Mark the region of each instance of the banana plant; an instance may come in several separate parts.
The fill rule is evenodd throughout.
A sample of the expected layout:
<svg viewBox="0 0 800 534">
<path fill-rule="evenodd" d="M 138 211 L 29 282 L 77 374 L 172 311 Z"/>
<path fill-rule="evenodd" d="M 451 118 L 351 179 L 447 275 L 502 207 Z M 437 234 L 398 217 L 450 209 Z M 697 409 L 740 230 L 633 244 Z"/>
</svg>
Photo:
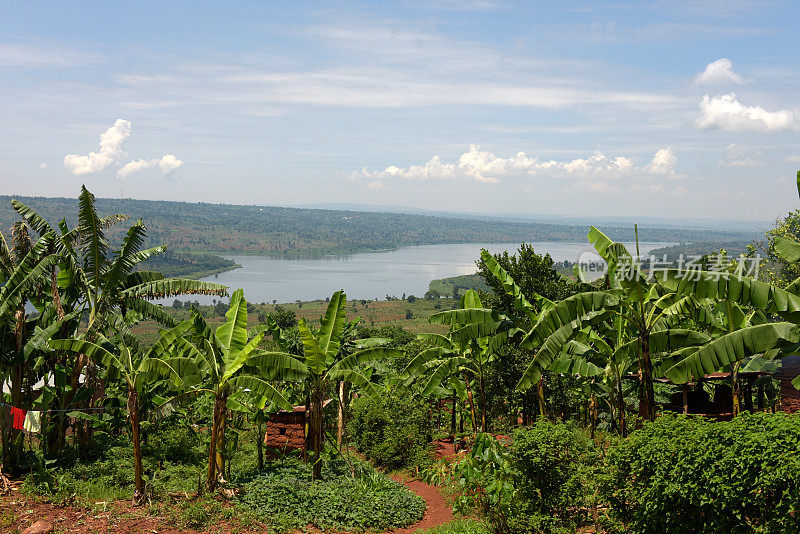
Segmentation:
<svg viewBox="0 0 800 534">
<path fill-rule="evenodd" d="M 689 308 L 689 298 L 681 299 L 664 290 L 660 285 L 649 281 L 623 245 L 612 241 L 599 230 L 593 226 L 588 235 L 589 240 L 609 266 L 608 289 L 580 293 L 559 302 L 541 313 L 536 322 L 520 344 L 524 348 L 536 349 L 536 355 L 522 377 L 517 387 L 523 391 L 535 384 L 574 336 L 584 328 L 602 324 L 616 317 L 620 318 L 629 338 L 626 349 L 634 352 L 638 365 L 640 415 L 649 421 L 655 418 L 655 405 L 653 385 L 654 356 L 660 357 L 685 347 L 705 343 L 709 337 L 689 329 L 672 327 L 680 320 L 682 312 Z"/>
<path fill-rule="evenodd" d="M 181 356 L 164 358 L 160 357 L 174 340 L 184 333 L 191 325 L 185 322 L 170 330 L 162 333 L 159 339 L 146 354 L 131 348 L 122 341 L 114 344 L 102 336 L 99 344 L 80 339 L 71 339 L 49 340 L 51 349 L 83 354 L 105 367 L 109 378 L 121 378 L 127 386 L 127 407 L 129 415 L 134 456 L 134 502 L 139 503 L 144 499 L 145 495 L 140 437 L 140 396 L 144 387 L 156 377 L 170 379 L 176 388 L 186 383 L 195 383 L 200 380 L 199 370 L 193 359 Z"/>
<path fill-rule="evenodd" d="M 472 419 L 473 431 L 477 431 L 479 423 L 481 432 L 485 432 L 487 427 L 485 385 L 488 368 L 497 357 L 498 351 L 516 337 L 521 337 L 523 333 L 521 329 L 514 327 L 508 319 L 484 307 L 477 293 L 469 289 L 462 297 L 461 308 L 433 314 L 430 319 L 431 323 L 449 325 L 449 331 L 446 335 L 436 334 L 422 334 L 418 337 L 430 345 L 409 363 L 402 374 L 406 379 L 421 378 L 425 382 L 420 395 L 427 396 L 440 391 L 445 383 L 453 376 L 459 376 L 463 378 L 467 393 Z M 480 399 L 480 415 L 476 409 L 469 377 L 474 378 Z"/>
<path fill-rule="evenodd" d="M 167 249 L 163 246 L 142 249 L 147 233 L 145 225 L 139 220 L 129 228 L 119 249 L 111 253 L 104 231 L 108 227 L 127 218 L 123 215 L 100 217 L 96 209 L 94 195 L 82 186 L 79 201 L 78 226 L 68 231 L 62 220 L 59 233 L 32 209 L 17 201 L 12 201 L 12 206 L 32 228 L 44 235 L 53 235 L 54 251 L 62 261 L 60 275 L 62 285 L 78 287 L 83 307 L 89 312 L 88 325 L 84 337 L 90 341 L 107 325 L 107 314 L 118 308 L 124 317 L 128 310 L 132 310 L 168 326 L 175 326 L 175 320 L 147 300 L 185 294 L 211 294 L 225 297 L 228 288 L 218 284 L 178 278 L 165 278 L 160 273 L 152 271 L 135 271 L 136 265 Z"/>
<path fill-rule="evenodd" d="M 296 379 L 305 373 L 304 365 L 288 355 L 260 350 L 264 327 L 260 327 L 249 333 L 247 327 L 247 302 L 244 298 L 242 289 L 238 289 L 232 295 L 225 322 L 213 331 L 197 310 L 193 310 L 185 336 L 175 338 L 164 350 L 173 357 L 187 357 L 195 361 L 204 377 L 203 382 L 193 389 L 196 394 L 210 394 L 213 398 L 213 418 L 206 481 L 206 488 L 210 491 L 214 490 L 218 481 L 224 481 L 225 467 L 225 435 L 229 397 L 247 394 L 259 398 L 263 404 L 270 402 L 281 408 L 291 409 L 291 404 L 270 382 Z"/>
<path fill-rule="evenodd" d="M 347 323 L 346 316 L 346 294 L 340 289 L 334 293 L 330 299 L 325 314 L 321 319 L 320 327 L 317 331 L 302 318 L 297 326 L 303 346 L 303 354 L 301 360 L 288 353 L 275 353 L 294 360 L 304 375 L 310 410 L 307 441 L 311 446 L 314 456 L 312 468 L 312 479 L 317 480 L 322 478 L 322 453 L 324 445 L 323 418 L 323 408 L 325 397 L 329 392 L 331 384 L 346 383 L 358 388 L 365 394 L 378 398 L 381 392 L 359 368 L 374 360 L 399 357 L 405 354 L 402 350 L 379 346 L 369 347 L 346 354 L 340 351 Z M 286 336 L 278 329 L 273 331 L 273 337 L 277 336 L 276 341 Z"/>
<path fill-rule="evenodd" d="M 781 354 L 790 354 L 796 351 L 800 338 L 800 297 L 785 289 L 736 273 L 699 271 L 688 274 L 675 270 L 661 274 L 661 283 L 679 294 L 718 299 L 746 308 L 756 309 L 779 317 L 784 321 L 753 324 L 727 333 L 713 339 L 667 369 L 667 375 L 673 382 L 684 383 L 769 350 L 778 348 Z M 800 379 L 796 379 L 793 384 L 800 387 Z"/>
<path fill-rule="evenodd" d="M 58 230 L 32 209 L 16 200 L 12 201 L 12 206 L 30 227 L 49 238 L 49 255 L 58 261 L 58 274 L 51 268 L 53 299 L 57 306 L 59 301 L 58 287 L 72 294 L 74 308 L 88 311 L 88 323 L 80 337 L 90 342 L 96 341 L 103 331 L 125 320 L 129 309 L 169 327 L 173 327 L 178 322 L 149 300 L 183 294 L 212 294 L 222 296 L 227 295 L 227 288 L 221 285 L 193 280 L 173 278 L 169 279 L 155 271 L 135 271 L 138 265 L 148 258 L 165 250 L 164 246 L 142 249 L 146 235 L 146 228 L 140 220 L 129 228 L 119 249 L 111 252 L 104 230 L 128 217 L 123 215 L 100 217 L 97 212 L 94 195 L 83 185 L 79 196 L 78 226 L 69 230 L 64 220 L 58 226 Z M 98 390 L 103 387 L 96 379 L 94 364 L 85 354 L 78 354 L 70 376 L 71 392 L 77 392 L 81 374 L 86 374 L 88 387 Z M 90 425 L 83 425 L 78 431 L 82 453 L 85 454 L 92 429 Z"/>
<path fill-rule="evenodd" d="M 49 318 L 42 315 L 33 319 L 26 312 L 26 303 L 35 298 L 46 281 L 46 271 L 56 260 L 56 255 L 47 253 L 53 238 L 52 234 L 46 234 L 33 243 L 23 223 L 15 223 L 12 229 L 12 247 L 7 243 L 4 236 L 0 233 L 0 295 L 0 373 L 8 380 L 11 405 L 21 407 L 29 403 L 30 399 L 24 399 L 23 381 L 31 379 L 32 368 L 31 353 L 28 349 L 35 325 L 45 327 Z M 17 469 L 22 449 L 20 430 L 10 429 L 3 441 L 2 447 L 8 468 Z"/>
</svg>

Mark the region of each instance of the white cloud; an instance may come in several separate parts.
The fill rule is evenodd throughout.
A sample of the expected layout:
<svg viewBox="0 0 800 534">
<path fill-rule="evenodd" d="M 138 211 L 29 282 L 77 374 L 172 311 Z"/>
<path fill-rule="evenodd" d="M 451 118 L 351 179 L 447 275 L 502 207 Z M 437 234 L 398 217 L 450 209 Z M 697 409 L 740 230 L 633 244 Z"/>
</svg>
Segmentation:
<svg viewBox="0 0 800 534">
<path fill-rule="evenodd" d="M 117 178 L 123 180 L 134 173 L 149 169 L 157 168 L 165 175 L 170 173 L 183 165 L 183 161 L 170 154 L 160 158 L 154 158 L 147 160 L 141 159 L 129 162 L 117 172 Z"/>
<path fill-rule="evenodd" d="M 158 161 L 158 166 L 162 173 L 167 174 L 175 170 L 183 165 L 183 161 L 171 154 L 165 155 Z"/>
<path fill-rule="evenodd" d="M 60 45 L 56 46 L 47 45 L 5 42 L 0 42 L 0 66 L 20 68 L 37 68 L 86 66 L 101 60 L 97 55 L 80 52 Z"/>
<path fill-rule="evenodd" d="M 762 152 L 751 148 L 741 144 L 731 143 L 726 147 L 724 157 L 718 161 L 718 167 L 753 167 L 762 165 L 762 163 L 758 158 Z"/>
<path fill-rule="evenodd" d="M 376 181 L 369 182 L 367 185 L 367 189 L 371 191 L 375 191 L 384 189 L 384 184 L 380 181 L 376 180 Z"/>
<path fill-rule="evenodd" d="M 46 163 L 41 163 L 40 165 L 39 163 L 39 168 L 44 169 L 48 167 L 48 164 Z"/>
<path fill-rule="evenodd" d="M 792 155 L 787 158 L 787 161 L 791 163 L 800 163 L 800 155 Z"/>
<path fill-rule="evenodd" d="M 738 101 L 734 92 L 725 95 L 710 97 L 706 95 L 700 103 L 700 114 L 694 123 L 697 128 L 703 130 L 718 129 L 741 132 L 773 132 L 789 130 L 797 130 L 800 124 L 792 111 L 788 110 L 767 111 L 759 106 L 745 106 Z"/>
<path fill-rule="evenodd" d="M 85 156 L 71 154 L 64 157 L 64 166 L 68 171 L 77 176 L 85 175 L 101 171 L 124 156 L 123 145 L 130 135 L 131 123 L 122 119 L 117 119 L 114 125 L 101 135 L 100 152 L 92 152 Z"/>
<path fill-rule="evenodd" d="M 730 83 L 737 84 L 743 83 L 742 77 L 733 72 L 731 59 L 726 58 L 722 58 L 708 64 L 703 72 L 698 74 L 694 80 L 695 85 L 717 86 Z"/>
<path fill-rule="evenodd" d="M 131 122 L 121 119 L 117 119 L 112 127 L 101 134 L 100 152 L 92 152 L 87 155 L 67 155 L 64 159 L 64 166 L 70 173 L 80 176 L 100 172 L 112 165 L 117 165 L 120 159 L 126 155 L 123 149 L 124 142 L 131 136 Z M 123 180 L 132 174 L 147 169 L 158 168 L 162 174 L 168 174 L 183 165 L 183 161 L 171 153 L 158 158 L 132 160 L 117 171 L 117 178 Z M 39 166 L 45 168 L 46 163 Z"/>
<path fill-rule="evenodd" d="M 677 156 L 672 147 L 668 147 L 658 150 L 648 165 L 644 168 L 646 172 L 654 175 L 667 177 L 673 179 L 683 178 L 683 175 L 678 173 L 675 169 L 677 162 Z"/>
<path fill-rule="evenodd" d="M 677 179 L 684 176 L 676 171 L 677 157 L 671 147 L 660 149 L 646 165 L 638 166 L 629 158 L 624 156 L 610 157 L 599 151 L 590 156 L 566 161 L 543 160 L 522 152 L 507 158 L 499 157 L 472 144 L 468 151 L 460 155 L 457 163 L 443 162 L 439 156 L 435 156 L 425 163 L 402 168 L 392 164 L 381 171 L 370 171 L 366 168 L 352 174 L 350 178 L 372 180 L 369 185 L 391 179 L 422 180 L 445 180 L 496 183 L 507 180 L 537 177 L 575 180 L 569 189 L 604 191 L 620 190 L 625 184 L 617 184 L 620 179 L 626 178 L 635 185 L 650 190 L 657 190 L 661 185 L 641 182 L 655 182 L 664 178 Z"/>
</svg>

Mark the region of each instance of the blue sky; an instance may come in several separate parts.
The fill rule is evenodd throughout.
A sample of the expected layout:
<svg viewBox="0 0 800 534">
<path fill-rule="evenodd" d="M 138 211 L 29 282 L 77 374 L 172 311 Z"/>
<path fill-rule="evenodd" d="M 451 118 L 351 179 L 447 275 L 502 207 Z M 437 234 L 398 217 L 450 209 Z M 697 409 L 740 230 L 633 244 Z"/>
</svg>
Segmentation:
<svg viewBox="0 0 800 534">
<path fill-rule="evenodd" d="M 380 4 L 364 2 L 136 3 L 135 7 L 110 3 L 4 2 L 0 31 L 0 182 L 6 194 L 75 196 L 82 182 L 99 196 L 258 204 L 296 204 L 331 202 L 401 205 L 451 211 L 771 219 L 800 206 L 793 180 L 800 163 L 800 41 L 797 35 L 798 3 L 789 1 L 529 2 L 427 0 Z"/>
</svg>

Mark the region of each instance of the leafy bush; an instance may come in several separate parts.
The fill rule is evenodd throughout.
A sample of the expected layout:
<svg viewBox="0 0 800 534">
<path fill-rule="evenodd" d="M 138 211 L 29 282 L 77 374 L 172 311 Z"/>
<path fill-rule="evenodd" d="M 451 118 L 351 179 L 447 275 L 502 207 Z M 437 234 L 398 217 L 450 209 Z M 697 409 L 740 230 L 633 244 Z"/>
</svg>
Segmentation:
<svg viewBox="0 0 800 534">
<path fill-rule="evenodd" d="M 588 502 L 590 487 L 589 480 L 592 467 L 598 463 L 600 458 L 591 441 L 580 427 L 574 424 L 545 421 L 539 420 L 531 428 L 515 430 L 509 449 L 512 464 L 519 474 L 516 485 L 525 508 L 525 515 L 532 514 L 556 515 L 566 519 L 570 511 L 583 507 Z"/>
<path fill-rule="evenodd" d="M 703 532 L 711 533 L 736 532 L 800 532 L 800 419 L 783 414 L 757 414 L 739 416 L 731 422 L 713 422 L 700 418 L 677 416 L 663 416 L 644 426 L 610 449 L 607 459 L 609 473 L 604 485 L 604 492 L 611 505 L 612 517 L 625 523 L 631 532 L 664 533 Z"/>
<path fill-rule="evenodd" d="M 157 460 L 184 463 L 198 465 L 203 463 L 206 458 L 206 452 L 202 437 L 195 430 L 176 421 L 165 421 L 158 432 L 151 433 L 147 442 L 143 447 L 143 454 Z"/>
<path fill-rule="evenodd" d="M 484 514 L 494 533 L 563 533 L 572 532 L 587 519 L 584 513 L 592 498 L 592 476 L 601 456 L 580 428 L 571 424 L 540 421 L 530 428 L 516 430 L 509 444 L 488 434 L 478 434 L 471 451 L 446 474 L 432 469 L 426 472 L 426 478 L 436 482 L 450 481 L 456 488 L 458 495 L 455 509 L 461 513 L 476 508 Z"/>
<path fill-rule="evenodd" d="M 312 482 L 310 466 L 293 459 L 284 459 L 270 464 L 264 473 L 256 476 L 243 486 L 242 506 L 270 523 L 274 530 L 288 532 L 314 525 L 322 529 L 382 531 L 405 526 L 421 519 L 425 509 L 425 501 L 406 488 L 364 464 L 357 464 L 357 475 L 353 478 L 336 469 L 324 469 L 326 476 L 323 480 Z"/>
<path fill-rule="evenodd" d="M 23 488 L 28 493 L 39 495 L 55 502 L 60 502 L 73 496 L 90 501 L 99 500 L 130 499 L 133 494 L 134 461 L 132 447 L 125 437 L 101 437 L 92 449 L 93 453 L 87 461 L 79 461 L 71 454 L 62 455 L 57 462 L 41 463 L 27 475 Z M 193 430 L 184 428 L 169 429 L 151 436 L 150 442 L 143 449 L 143 464 L 145 479 L 149 490 L 156 496 L 174 492 L 193 491 L 197 486 L 198 475 L 202 469 L 198 462 L 202 463 L 202 455 L 198 457 L 197 452 L 202 445 L 201 438 Z M 70 453 L 70 448 L 64 451 Z"/>
<path fill-rule="evenodd" d="M 432 462 L 430 447 L 432 436 L 432 426 L 429 414 L 429 407 L 421 400 L 402 390 L 390 390 L 382 401 L 363 396 L 354 403 L 348 429 L 352 442 L 357 449 L 380 466 L 392 469 L 415 466 L 426 466 Z"/>
</svg>

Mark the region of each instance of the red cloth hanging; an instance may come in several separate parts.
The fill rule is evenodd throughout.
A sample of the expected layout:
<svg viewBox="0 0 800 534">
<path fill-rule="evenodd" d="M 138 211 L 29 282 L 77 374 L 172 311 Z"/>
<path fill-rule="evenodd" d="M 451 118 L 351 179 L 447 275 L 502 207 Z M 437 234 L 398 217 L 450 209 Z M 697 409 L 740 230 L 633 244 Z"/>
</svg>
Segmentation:
<svg viewBox="0 0 800 534">
<path fill-rule="evenodd" d="M 12 425 L 13 429 L 22 430 L 26 414 L 26 410 L 21 409 L 16 407 L 12 407 L 11 412 L 13 419 L 13 423 Z"/>
</svg>

